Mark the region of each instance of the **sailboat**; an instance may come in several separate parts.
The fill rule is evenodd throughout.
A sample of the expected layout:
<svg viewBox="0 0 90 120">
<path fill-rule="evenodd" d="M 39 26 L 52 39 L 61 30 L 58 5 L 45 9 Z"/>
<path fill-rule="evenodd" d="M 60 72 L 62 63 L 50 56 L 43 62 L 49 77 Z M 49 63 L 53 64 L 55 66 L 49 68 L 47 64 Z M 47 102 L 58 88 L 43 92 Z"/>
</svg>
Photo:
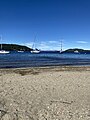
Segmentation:
<svg viewBox="0 0 90 120">
<path fill-rule="evenodd" d="M 30 52 L 32 53 L 40 53 L 40 50 L 36 49 L 35 49 Z"/>
<path fill-rule="evenodd" d="M 39 51 L 35 46 L 35 43 L 36 37 L 35 35 L 34 44 L 33 42 L 31 53 L 40 53 L 40 49 Z"/>
<path fill-rule="evenodd" d="M 10 52 L 8 51 L 6 51 L 2 49 L 3 47 L 2 43 L 1 45 L 0 48 L 1 46 L 0 54 L 6 54 Z M 1 39 L 2 42 L 2 36 L 0 37 Z"/>
<path fill-rule="evenodd" d="M 62 47 L 62 39 L 61 41 L 61 45 L 60 43 L 61 48 L 60 53 L 62 53 L 63 52 Z"/>
</svg>

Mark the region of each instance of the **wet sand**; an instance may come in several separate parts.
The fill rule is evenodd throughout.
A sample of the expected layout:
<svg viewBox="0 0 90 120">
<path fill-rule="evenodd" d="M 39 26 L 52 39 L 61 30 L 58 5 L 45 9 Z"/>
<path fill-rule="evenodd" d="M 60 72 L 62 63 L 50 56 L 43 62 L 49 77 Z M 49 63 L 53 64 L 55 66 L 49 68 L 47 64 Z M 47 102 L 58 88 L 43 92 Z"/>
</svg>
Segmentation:
<svg viewBox="0 0 90 120">
<path fill-rule="evenodd" d="M 1 69 L 0 72 L 0 120 L 90 120 L 90 67 L 86 66 L 87 67 L 69 67 L 66 66 L 62 67 L 57 67 L 33 68 L 12 69 Z"/>
</svg>

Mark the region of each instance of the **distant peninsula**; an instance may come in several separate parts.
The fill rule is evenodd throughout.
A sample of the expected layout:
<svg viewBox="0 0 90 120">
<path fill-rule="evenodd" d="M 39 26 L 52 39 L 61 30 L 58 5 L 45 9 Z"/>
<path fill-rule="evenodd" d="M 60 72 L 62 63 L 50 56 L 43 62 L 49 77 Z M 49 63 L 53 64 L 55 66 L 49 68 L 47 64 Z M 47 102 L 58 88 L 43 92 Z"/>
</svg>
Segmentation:
<svg viewBox="0 0 90 120">
<path fill-rule="evenodd" d="M 72 48 L 74 49 L 68 49 L 62 52 L 65 53 L 90 53 L 90 50 L 86 50 L 77 48 Z"/>
<path fill-rule="evenodd" d="M 31 51 L 32 49 L 26 46 L 14 44 L 2 44 L 2 50 L 11 51 Z M 0 45 L 1 47 L 1 43 Z"/>
</svg>

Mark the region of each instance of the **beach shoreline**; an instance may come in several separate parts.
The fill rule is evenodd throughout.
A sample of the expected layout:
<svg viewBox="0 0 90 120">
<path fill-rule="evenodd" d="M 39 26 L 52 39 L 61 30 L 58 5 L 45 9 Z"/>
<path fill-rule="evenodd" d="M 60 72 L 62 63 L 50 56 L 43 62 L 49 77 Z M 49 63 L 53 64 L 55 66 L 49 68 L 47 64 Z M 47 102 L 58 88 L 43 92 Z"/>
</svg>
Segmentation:
<svg viewBox="0 0 90 120">
<path fill-rule="evenodd" d="M 90 71 L 90 66 L 47 66 L 43 67 L 29 67 L 15 68 L 2 68 L 1 67 L 0 72 L 12 72 L 21 71 L 26 72 L 33 71 L 31 72 L 35 71 L 40 72 L 55 71 Z"/>
<path fill-rule="evenodd" d="M 57 67 L 53 66 L 51 67 L 39 67 L 33 68 L 35 67 L 29 68 L 22 68 L 4 69 L 0 69 L 0 119 L 3 120 L 47 120 L 63 120 L 89 120 L 90 118 L 90 67 L 88 66 L 82 66 L 76 67 L 78 66 L 63 66 Z"/>
</svg>

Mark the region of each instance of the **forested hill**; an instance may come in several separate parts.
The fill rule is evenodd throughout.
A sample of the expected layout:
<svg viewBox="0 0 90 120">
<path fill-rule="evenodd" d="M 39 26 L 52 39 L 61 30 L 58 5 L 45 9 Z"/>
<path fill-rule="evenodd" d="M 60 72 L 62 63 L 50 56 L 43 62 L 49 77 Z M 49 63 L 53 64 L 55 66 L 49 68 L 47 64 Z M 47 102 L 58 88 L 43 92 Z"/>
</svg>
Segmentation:
<svg viewBox="0 0 90 120">
<path fill-rule="evenodd" d="M 2 50 L 13 51 L 31 51 L 32 49 L 26 46 L 19 45 L 15 44 L 2 44 Z M 0 45 L 1 47 L 1 43 Z M 0 47 L 0 49 L 1 49 L 1 48 Z"/>
</svg>

